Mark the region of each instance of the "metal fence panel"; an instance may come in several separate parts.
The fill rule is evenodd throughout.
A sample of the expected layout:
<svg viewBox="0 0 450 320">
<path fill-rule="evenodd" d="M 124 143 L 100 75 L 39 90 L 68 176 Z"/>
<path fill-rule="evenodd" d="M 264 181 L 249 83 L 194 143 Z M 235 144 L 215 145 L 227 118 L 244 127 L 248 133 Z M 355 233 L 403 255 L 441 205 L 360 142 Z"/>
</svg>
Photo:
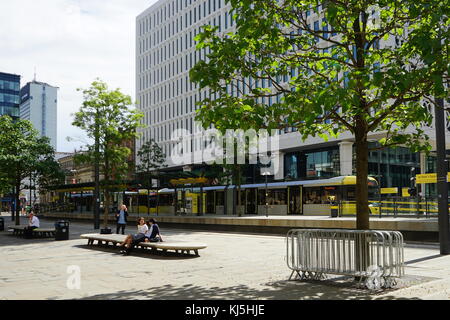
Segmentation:
<svg viewBox="0 0 450 320">
<path fill-rule="evenodd" d="M 287 235 L 287 266 L 292 270 L 291 279 L 294 274 L 301 279 L 322 279 L 327 274 L 331 274 L 353 276 L 365 281 L 367 288 L 390 287 L 396 285 L 396 279 L 404 276 L 404 256 L 403 237 L 401 233 L 396 231 L 358 230 L 326 229 L 295 229 L 289 231 Z"/>
</svg>

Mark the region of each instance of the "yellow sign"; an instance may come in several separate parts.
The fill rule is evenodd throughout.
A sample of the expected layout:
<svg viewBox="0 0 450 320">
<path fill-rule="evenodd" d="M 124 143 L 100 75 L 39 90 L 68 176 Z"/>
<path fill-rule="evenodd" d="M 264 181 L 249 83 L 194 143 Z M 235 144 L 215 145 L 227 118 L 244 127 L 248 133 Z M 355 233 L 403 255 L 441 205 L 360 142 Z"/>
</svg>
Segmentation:
<svg viewBox="0 0 450 320">
<path fill-rule="evenodd" d="M 174 179 L 170 180 L 170 183 L 173 185 L 178 185 L 197 184 L 205 184 L 209 181 L 207 180 L 209 179 L 201 177 L 199 178 L 194 178 L 178 179 Z"/>
<path fill-rule="evenodd" d="M 433 183 L 437 183 L 437 175 L 436 173 L 432 173 L 430 174 L 420 174 L 416 175 L 416 184 L 422 184 Z"/>
<path fill-rule="evenodd" d="M 409 188 L 402 188 L 402 196 L 405 197 L 410 197 L 409 190 Z"/>
<path fill-rule="evenodd" d="M 427 174 L 420 174 L 416 175 L 416 184 L 422 184 L 437 183 L 437 174 L 435 173 L 431 173 Z M 450 171 L 447 175 L 447 181 L 450 181 Z"/>
<path fill-rule="evenodd" d="M 381 188 L 381 194 L 394 194 L 398 193 L 398 188 Z"/>
</svg>

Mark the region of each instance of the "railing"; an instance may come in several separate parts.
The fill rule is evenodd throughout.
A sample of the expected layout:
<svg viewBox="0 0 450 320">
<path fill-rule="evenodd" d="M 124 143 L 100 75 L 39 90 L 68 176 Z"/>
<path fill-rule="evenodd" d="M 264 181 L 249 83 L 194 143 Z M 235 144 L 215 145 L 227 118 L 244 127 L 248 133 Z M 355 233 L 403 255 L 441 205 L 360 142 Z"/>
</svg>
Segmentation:
<svg viewBox="0 0 450 320">
<path fill-rule="evenodd" d="M 295 274 L 298 280 L 321 280 L 328 274 L 351 276 L 355 277 L 360 285 L 364 281 L 365 286 L 370 289 L 389 288 L 397 284 L 396 279 L 404 276 L 404 260 L 403 237 L 400 232 L 392 231 L 370 231 L 331 229 L 298 229 L 287 232 L 287 267 L 292 270 L 290 281 Z"/>
<path fill-rule="evenodd" d="M 414 217 L 418 218 L 422 217 L 429 218 L 438 216 L 438 206 L 437 199 L 434 197 L 413 198 L 399 197 L 393 197 L 382 201 L 370 200 L 369 203 L 369 211 L 372 216 L 410 217 Z M 356 214 L 356 201 L 342 201 L 336 204 L 339 208 L 339 216 L 354 215 Z"/>
</svg>

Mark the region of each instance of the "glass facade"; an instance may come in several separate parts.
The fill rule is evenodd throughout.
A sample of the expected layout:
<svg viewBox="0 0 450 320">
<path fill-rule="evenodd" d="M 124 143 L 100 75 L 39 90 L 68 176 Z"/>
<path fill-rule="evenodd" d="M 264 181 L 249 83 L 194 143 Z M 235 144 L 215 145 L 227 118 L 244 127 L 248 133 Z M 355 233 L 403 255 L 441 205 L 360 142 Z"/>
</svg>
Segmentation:
<svg viewBox="0 0 450 320">
<path fill-rule="evenodd" d="M 285 176 L 286 180 L 305 179 L 324 179 L 334 177 L 340 175 L 340 159 L 339 146 L 334 147 L 312 150 L 289 153 L 285 154 Z"/>
<path fill-rule="evenodd" d="M 4 115 L 8 115 L 14 118 L 19 118 L 20 91 L 20 76 L 11 74 L 3 73 L 0 72 L 0 116 Z"/>
<path fill-rule="evenodd" d="M 415 168 L 414 174 L 420 174 L 420 153 L 414 153 L 410 151 L 410 149 L 403 147 L 376 149 L 379 145 L 375 142 L 369 143 L 369 149 L 373 149 L 369 153 L 369 175 L 380 178 L 382 188 L 399 187 L 399 188 L 406 187 L 412 187 L 411 183 L 412 173 L 411 169 Z"/>
<path fill-rule="evenodd" d="M 369 154 L 369 175 L 375 177 L 381 177 L 381 188 L 394 187 L 410 187 L 412 174 L 420 174 L 420 154 L 411 152 L 408 148 L 400 147 L 379 149 L 376 142 L 368 144 L 370 149 Z M 284 165 L 285 180 L 325 179 L 340 176 L 340 151 L 338 146 L 312 150 L 294 152 L 285 154 Z M 356 158 L 355 149 L 353 146 L 353 174 L 356 175 Z M 434 172 L 434 162 L 431 158 L 428 162 L 427 171 Z M 414 173 L 410 170 L 415 167 Z"/>
</svg>

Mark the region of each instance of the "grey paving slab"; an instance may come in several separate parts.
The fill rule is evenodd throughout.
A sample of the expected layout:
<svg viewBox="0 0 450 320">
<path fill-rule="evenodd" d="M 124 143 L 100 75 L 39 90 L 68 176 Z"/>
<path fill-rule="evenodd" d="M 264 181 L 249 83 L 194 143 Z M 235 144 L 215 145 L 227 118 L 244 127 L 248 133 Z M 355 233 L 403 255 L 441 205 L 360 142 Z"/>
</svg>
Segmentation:
<svg viewBox="0 0 450 320">
<path fill-rule="evenodd" d="M 79 239 L 80 234 L 95 232 L 90 224 L 78 222 L 70 224 L 70 241 L 55 241 L 51 239 L 24 239 L 15 237 L 6 232 L 0 232 L 0 299 L 165 299 L 209 300 L 220 299 L 232 300 L 239 299 L 286 300 L 325 299 L 450 299 L 450 257 L 439 256 L 439 248 L 435 245 L 409 244 L 405 248 L 406 277 L 398 289 L 374 293 L 356 288 L 346 278 L 332 278 L 323 282 L 312 281 L 308 282 L 288 281 L 290 273 L 285 260 L 285 238 L 280 236 L 198 231 L 176 229 L 161 230 L 166 239 L 203 242 L 209 246 L 200 252 L 200 257 L 171 254 L 166 255 L 145 253 L 138 251 L 129 256 L 121 256 L 116 248 L 108 247 L 87 247 L 87 240 Z M 80 272 L 80 288 L 73 287 L 73 273 L 70 268 L 77 268 Z M 43 220 L 41 224 L 51 226 L 54 222 Z M 133 232 L 133 228 L 129 226 L 128 231 Z"/>
</svg>

